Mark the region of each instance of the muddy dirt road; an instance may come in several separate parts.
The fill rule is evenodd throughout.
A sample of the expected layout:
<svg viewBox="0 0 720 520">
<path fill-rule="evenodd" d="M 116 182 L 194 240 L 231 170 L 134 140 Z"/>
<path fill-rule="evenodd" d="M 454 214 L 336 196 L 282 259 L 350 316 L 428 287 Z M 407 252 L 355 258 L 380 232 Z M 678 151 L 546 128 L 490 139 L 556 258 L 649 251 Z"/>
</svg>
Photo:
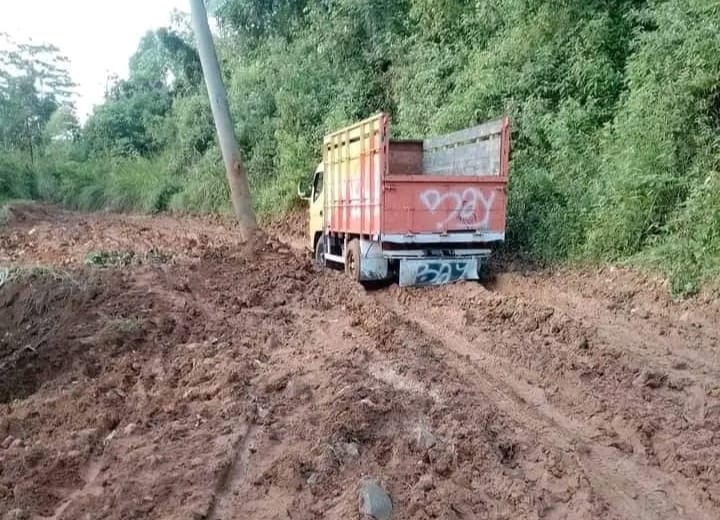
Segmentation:
<svg viewBox="0 0 720 520">
<path fill-rule="evenodd" d="M 39 206 L 16 206 L 0 235 L 0 519 L 359 519 L 358 486 L 363 476 L 378 479 L 393 501 L 393 519 L 720 519 L 720 308 L 710 300 L 673 303 L 653 284 L 624 271 L 540 273 L 507 269 L 485 285 L 468 283 L 438 288 L 365 292 L 338 273 L 316 270 L 294 246 L 299 240 L 264 239 L 241 245 L 233 228 L 219 221 L 77 214 Z"/>
</svg>

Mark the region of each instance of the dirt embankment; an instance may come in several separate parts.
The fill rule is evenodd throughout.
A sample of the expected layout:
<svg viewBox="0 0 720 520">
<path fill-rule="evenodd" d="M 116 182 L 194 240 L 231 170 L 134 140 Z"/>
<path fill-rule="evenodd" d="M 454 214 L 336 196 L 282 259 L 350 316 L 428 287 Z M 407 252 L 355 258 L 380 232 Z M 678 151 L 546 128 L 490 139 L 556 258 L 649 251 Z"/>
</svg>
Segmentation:
<svg viewBox="0 0 720 520">
<path fill-rule="evenodd" d="M 718 310 L 711 302 L 672 303 L 653 285 L 626 272 L 539 274 L 506 271 L 488 285 L 464 284 L 438 288 L 365 292 L 335 272 L 320 271 L 308 263 L 303 252 L 269 238 L 243 246 L 232 229 L 221 222 L 188 219 L 80 215 L 42 207 L 20 207 L 12 223 L 0 229 L 0 268 L 8 267 L 0 291 L 0 518 L 151 518 L 266 519 L 359 518 L 357 486 L 365 475 L 379 479 L 393 501 L 393 519 L 465 518 L 514 519 L 714 519 L 720 517 L 720 372 Z"/>
</svg>

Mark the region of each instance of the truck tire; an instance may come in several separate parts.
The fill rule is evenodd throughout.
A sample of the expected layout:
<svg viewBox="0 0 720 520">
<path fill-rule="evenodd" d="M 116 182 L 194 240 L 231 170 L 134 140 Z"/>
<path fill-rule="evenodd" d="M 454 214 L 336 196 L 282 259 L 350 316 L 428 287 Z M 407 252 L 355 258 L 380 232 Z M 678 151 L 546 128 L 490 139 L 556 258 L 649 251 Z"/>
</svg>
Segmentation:
<svg viewBox="0 0 720 520">
<path fill-rule="evenodd" d="M 361 258 L 360 241 L 357 239 L 353 239 L 348 244 L 345 259 L 345 272 L 349 275 L 351 279 L 357 282 L 361 281 L 360 277 L 361 271 L 360 267 Z"/>
<path fill-rule="evenodd" d="M 325 242 L 324 237 L 320 236 L 316 243 L 315 249 L 314 260 L 317 265 L 323 267 L 326 265 L 325 256 Z"/>
</svg>

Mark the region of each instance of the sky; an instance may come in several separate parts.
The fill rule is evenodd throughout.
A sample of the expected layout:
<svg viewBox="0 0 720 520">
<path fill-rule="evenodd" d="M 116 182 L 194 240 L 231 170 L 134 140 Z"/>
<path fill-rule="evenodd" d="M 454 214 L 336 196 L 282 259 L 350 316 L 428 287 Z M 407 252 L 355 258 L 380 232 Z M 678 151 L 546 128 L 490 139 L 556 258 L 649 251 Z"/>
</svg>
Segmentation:
<svg viewBox="0 0 720 520">
<path fill-rule="evenodd" d="M 78 85 L 76 103 L 79 116 L 84 119 L 95 104 L 102 103 L 108 76 L 113 73 L 126 78 L 128 60 L 135 51 L 142 36 L 148 31 L 168 24 L 173 10 L 189 11 L 189 0 L 0 0 L 0 32 L 8 33 L 14 41 L 26 41 L 31 38 L 34 43 L 48 43 L 56 45 L 70 60 L 69 69 L 73 79 Z"/>
</svg>

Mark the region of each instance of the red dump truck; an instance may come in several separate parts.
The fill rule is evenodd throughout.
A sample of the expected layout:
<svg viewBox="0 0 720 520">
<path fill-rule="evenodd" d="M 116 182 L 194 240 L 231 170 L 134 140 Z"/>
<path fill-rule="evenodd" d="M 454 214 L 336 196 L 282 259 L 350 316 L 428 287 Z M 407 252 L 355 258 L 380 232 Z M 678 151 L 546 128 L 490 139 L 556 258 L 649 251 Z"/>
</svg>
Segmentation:
<svg viewBox="0 0 720 520">
<path fill-rule="evenodd" d="M 510 121 L 505 118 L 437 137 L 420 140 L 391 140 L 389 117 L 383 113 L 327 135 L 323 144 L 323 160 L 314 174 L 311 185 L 298 188 L 300 196 L 310 201 L 308 247 L 319 264 L 343 266 L 352 279 L 364 282 L 397 278 L 400 285 L 431 285 L 478 278 L 480 268 L 490 255 L 493 245 L 504 241 L 510 140 Z"/>
</svg>

